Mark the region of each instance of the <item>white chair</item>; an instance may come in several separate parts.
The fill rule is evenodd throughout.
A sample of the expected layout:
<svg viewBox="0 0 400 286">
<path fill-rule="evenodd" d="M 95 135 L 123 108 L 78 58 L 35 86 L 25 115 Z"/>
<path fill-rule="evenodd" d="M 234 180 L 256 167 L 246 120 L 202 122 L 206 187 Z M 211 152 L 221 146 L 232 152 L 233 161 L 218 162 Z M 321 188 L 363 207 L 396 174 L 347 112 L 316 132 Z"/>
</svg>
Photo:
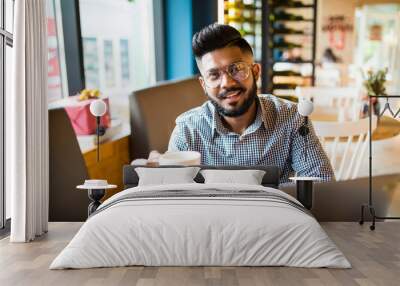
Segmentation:
<svg viewBox="0 0 400 286">
<path fill-rule="evenodd" d="M 341 81 L 342 76 L 341 71 L 339 65 L 328 63 L 330 64 L 324 64 L 321 66 L 316 66 L 315 71 L 315 85 L 318 86 L 322 86 L 331 87 L 340 86 L 342 82 Z"/>
<path fill-rule="evenodd" d="M 368 147 L 369 137 L 369 118 L 364 118 L 356 121 L 335 122 L 325 121 L 313 121 L 313 124 L 316 134 L 320 140 L 323 147 L 329 158 L 337 180 L 346 180 L 356 178 L 359 172 L 362 161 L 366 155 L 366 151 Z M 372 131 L 377 127 L 377 118 L 375 115 L 372 119 Z"/>
</svg>

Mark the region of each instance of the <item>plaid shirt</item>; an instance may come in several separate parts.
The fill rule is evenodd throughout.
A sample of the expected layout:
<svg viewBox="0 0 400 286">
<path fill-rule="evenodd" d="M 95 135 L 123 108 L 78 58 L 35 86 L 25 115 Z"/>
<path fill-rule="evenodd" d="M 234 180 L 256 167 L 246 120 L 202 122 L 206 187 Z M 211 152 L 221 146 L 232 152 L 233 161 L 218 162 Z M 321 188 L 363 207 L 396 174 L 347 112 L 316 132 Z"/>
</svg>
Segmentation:
<svg viewBox="0 0 400 286">
<path fill-rule="evenodd" d="M 319 177 L 325 181 L 334 180 L 334 174 L 328 158 L 323 149 L 309 120 L 310 132 L 307 136 L 308 145 L 307 152 L 307 160 L 305 160 L 304 152 L 306 148 L 304 137 L 299 134 L 298 130 L 304 119 L 297 113 L 297 104 L 283 100 L 271 95 L 259 95 L 256 120 L 240 135 L 229 130 L 223 125 L 220 117 L 212 103 L 208 101 L 201 106 L 190 110 L 180 115 L 176 120 L 176 126 L 170 138 L 168 151 L 193 150 L 201 153 L 201 163 L 207 165 L 241 165 L 245 166 L 256 165 L 274 165 L 279 167 L 281 171 L 280 183 L 290 182 L 289 177 L 294 176 L 296 171 L 298 176 L 306 176 Z"/>
</svg>

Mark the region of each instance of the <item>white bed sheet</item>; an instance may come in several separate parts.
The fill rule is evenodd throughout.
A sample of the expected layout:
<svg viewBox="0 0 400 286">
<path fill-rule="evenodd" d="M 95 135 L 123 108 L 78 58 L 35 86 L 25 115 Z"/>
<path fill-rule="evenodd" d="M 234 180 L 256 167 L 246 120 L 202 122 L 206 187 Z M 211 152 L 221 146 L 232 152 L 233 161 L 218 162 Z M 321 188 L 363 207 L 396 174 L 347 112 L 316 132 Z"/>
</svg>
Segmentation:
<svg viewBox="0 0 400 286">
<path fill-rule="evenodd" d="M 313 217 L 290 205 L 260 199 L 228 198 L 208 198 L 156 199 L 125 201 L 112 205 L 87 220 L 72 240 L 50 265 L 50 269 L 108 267 L 134 265 L 157 266 L 279 266 L 349 268 L 350 264 Z M 181 184 L 175 185 L 135 187 L 116 194 L 101 205 L 100 209 L 110 204 L 119 198 L 132 192 L 175 190 L 203 190 L 208 188 L 222 190 L 263 190 L 286 197 L 292 201 L 297 202 L 294 198 L 279 190 L 260 186 L 231 184 Z"/>
</svg>

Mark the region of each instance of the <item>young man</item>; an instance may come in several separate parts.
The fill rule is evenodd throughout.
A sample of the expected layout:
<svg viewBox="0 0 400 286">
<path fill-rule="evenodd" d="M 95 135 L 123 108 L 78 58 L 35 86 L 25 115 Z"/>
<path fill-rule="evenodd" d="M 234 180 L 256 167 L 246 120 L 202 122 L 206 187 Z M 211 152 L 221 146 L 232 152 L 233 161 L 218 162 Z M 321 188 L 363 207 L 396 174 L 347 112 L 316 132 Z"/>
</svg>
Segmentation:
<svg viewBox="0 0 400 286">
<path fill-rule="evenodd" d="M 192 42 L 192 47 L 201 75 L 199 79 L 208 100 L 205 104 L 184 113 L 176 119 L 176 126 L 171 136 L 169 144 L 169 151 L 184 150 L 200 151 L 202 164 L 211 165 L 275 165 L 280 167 L 281 171 L 280 183 L 289 182 L 289 177 L 294 175 L 319 177 L 326 181 L 334 179 L 334 175 L 329 161 L 310 123 L 310 132 L 306 139 L 308 140 L 307 161 L 304 156 L 305 141 L 298 131 L 304 120 L 297 112 L 297 105 L 280 99 L 271 95 L 257 95 L 257 89 L 256 82 L 260 76 L 261 69 L 260 65 L 254 62 L 252 49 L 246 40 L 242 38 L 239 32 L 231 26 L 218 24 L 213 24 L 206 27 L 194 35 Z"/>
</svg>

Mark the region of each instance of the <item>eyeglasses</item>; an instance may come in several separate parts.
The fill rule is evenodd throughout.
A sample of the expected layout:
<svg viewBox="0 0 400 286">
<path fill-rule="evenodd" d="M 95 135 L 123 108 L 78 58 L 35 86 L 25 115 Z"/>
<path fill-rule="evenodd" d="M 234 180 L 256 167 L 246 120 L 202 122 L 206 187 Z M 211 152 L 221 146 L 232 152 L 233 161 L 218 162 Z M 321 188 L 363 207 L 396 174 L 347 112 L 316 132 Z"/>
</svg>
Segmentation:
<svg viewBox="0 0 400 286">
<path fill-rule="evenodd" d="M 222 69 L 212 69 L 206 72 L 203 77 L 205 83 L 207 87 L 212 88 L 217 88 L 221 84 L 223 73 L 227 73 L 231 78 L 237 81 L 241 81 L 245 80 L 249 77 L 251 65 L 244 62 L 235 62 Z"/>
</svg>

